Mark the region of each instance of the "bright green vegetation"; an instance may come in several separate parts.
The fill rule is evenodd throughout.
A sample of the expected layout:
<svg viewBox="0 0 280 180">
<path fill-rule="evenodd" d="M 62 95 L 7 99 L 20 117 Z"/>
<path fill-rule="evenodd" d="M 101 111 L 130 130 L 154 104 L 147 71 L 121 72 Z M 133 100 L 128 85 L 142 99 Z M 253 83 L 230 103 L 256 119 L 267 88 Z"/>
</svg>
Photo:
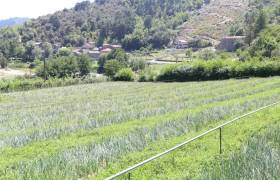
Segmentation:
<svg viewBox="0 0 280 180">
<path fill-rule="evenodd" d="M 74 85 L 81 84 L 89 84 L 106 81 L 108 79 L 105 77 L 92 77 L 88 76 L 90 77 L 82 78 L 84 79 L 76 78 L 52 79 L 45 81 L 43 79 L 39 78 L 30 79 L 20 78 L 10 79 L 0 80 L 0 92 L 7 92 L 20 91 L 24 91 L 34 89 L 44 88 L 57 87 Z"/>
<path fill-rule="evenodd" d="M 10 93 L 2 96 L 10 101 L 0 102 L 0 154 L 0 179 L 71 179 L 86 178 L 101 179 L 131 165 L 147 158 L 231 118 L 271 103 L 280 99 L 280 77 L 274 78 L 199 82 L 177 83 L 104 83 L 84 85 Z M 134 173 L 138 176 L 165 178 L 167 174 L 171 177 L 191 177 L 202 169 L 203 163 L 211 162 L 218 151 L 217 144 L 217 137 L 214 133 L 210 138 L 201 140 L 210 148 L 195 144 L 177 153 L 185 153 L 183 158 L 178 158 L 174 156 L 169 156 L 161 160 L 159 164 L 151 164 Z M 225 148 L 234 150 L 239 148 L 244 141 L 254 132 L 278 120 L 279 115 L 277 109 L 273 108 L 249 118 L 235 127 L 229 128 L 224 137 L 227 141 Z"/>
<path fill-rule="evenodd" d="M 205 80 L 212 80 L 233 78 L 252 77 L 259 77 L 280 76 L 280 60 L 270 61 L 264 61 L 254 60 L 243 62 L 238 61 L 234 60 L 213 60 L 211 61 L 197 61 L 190 63 L 184 63 L 173 65 L 168 66 L 162 70 L 160 74 L 158 75 L 157 80 L 162 81 L 182 81 Z"/>
<path fill-rule="evenodd" d="M 279 142 L 280 134 L 280 124 L 278 120 L 277 124 L 263 130 L 256 136 L 251 138 L 244 144 L 240 150 L 226 158 L 219 160 L 218 163 L 215 163 L 215 166 L 206 170 L 203 175 L 205 179 L 261 179 L 278 179 L 280 175 L 280 166 L 279 162 L 280 158 L 280 146 Z"/>
</svg>

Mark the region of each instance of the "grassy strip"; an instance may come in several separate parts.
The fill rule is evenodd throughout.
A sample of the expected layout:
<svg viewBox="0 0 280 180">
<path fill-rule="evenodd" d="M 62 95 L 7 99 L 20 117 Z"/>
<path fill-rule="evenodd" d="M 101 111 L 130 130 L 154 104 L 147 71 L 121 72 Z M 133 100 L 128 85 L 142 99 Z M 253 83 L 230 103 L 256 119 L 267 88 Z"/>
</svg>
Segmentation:
<svg viewBox="0 0 280 180">
<path fill-rule="evenodd" d="M 70 78 L 66 79 L 51 79 L 47 81 L 44 81 L 44 80 L 40 78 L 32 79 L 22 79 L 4 80 L 0 80 L 0 92 L 4 92 L 4 93 L 16 91 L 24 91 L 34 89 L 46 88 L 55 87 L 67 86 L 81 84 L 88 84 L 107 81 L 106 80 L 106 78 L 87 77 L 89 78 L 81 79 L 77 78 L 77 79 Z"/>
</svg>

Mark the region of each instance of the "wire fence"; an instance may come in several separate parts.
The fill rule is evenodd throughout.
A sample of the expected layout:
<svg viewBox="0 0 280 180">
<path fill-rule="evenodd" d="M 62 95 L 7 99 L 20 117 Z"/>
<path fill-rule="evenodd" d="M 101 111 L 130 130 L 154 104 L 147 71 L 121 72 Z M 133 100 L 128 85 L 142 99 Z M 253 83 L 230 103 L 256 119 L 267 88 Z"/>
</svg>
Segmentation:
<svg viewBox="0 0 280 180">
<path fill-rule="evenodd" d="M 127 174 L 127 179 L 129 179 L 130 180 L 131 178 L 132 171 L 149 163 L 152 161 L 156 160 L 165 155 L 169 154 L 174 151 L 186 145 L 203 137 L 215 131 L 219 130 L 219 146 L 220 154 L 222 154 L 222 128 L 231 124 L 241 119 L 258 112 L 280 104 L 280 101 L 274 103 L 260 108 L 240 116 L 233 119 L 220 125 L 205 132 L 180 144 L 177 145 L 172 148 L 167 150 L 152 157 L 143 161 L 124 170 L 105 179 L 108 180 L 112 180 L 116 178 Z"/>
</svg>

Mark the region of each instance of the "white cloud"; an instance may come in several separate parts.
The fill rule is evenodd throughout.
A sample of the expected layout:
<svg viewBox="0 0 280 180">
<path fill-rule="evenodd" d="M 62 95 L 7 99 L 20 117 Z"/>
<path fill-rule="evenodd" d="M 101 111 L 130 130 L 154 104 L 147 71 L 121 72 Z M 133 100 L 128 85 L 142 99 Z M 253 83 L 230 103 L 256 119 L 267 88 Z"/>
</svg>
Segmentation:
<svg viewBox="0 0 280 180">
<path fill-rule="evenodd" d="M 56 11 L 61 10 L 65 8 L 72 8 L 78 2 L 84 1 L 82 0 L 0 0 L 0 19 L 4 19 L 12 17 L 26 17 L 35 18 L 39 16 L 44 15 L 55 12 Z"/>
</svg>

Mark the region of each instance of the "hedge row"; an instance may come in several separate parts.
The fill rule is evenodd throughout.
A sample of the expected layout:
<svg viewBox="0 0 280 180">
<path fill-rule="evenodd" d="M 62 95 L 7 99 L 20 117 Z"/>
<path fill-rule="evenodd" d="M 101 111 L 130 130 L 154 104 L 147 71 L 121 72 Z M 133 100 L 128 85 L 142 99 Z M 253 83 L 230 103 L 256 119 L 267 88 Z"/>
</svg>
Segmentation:
<svg viewBox="0 0 280 180">
<path fill-rule="evenodd" d="M 30 79 L 21 79 L 23 78 L 18 79 L 4 80 L 0 80 L 0 92 L 23 91 L 27 90 L 43 88 L 56 87 L 67 86 L 79 84 L 88 84 L 106 81 L 106 78 L 87 77 L 87 78 L 82 79 L 78 78 L 74 78 L 56 79 L 50 79 L 46 81 L 40 78 Z"/>
<path fill-rule="evenodd" d="M 191 63 L 187 63 L 172 65 L 168 66 L 161 71 L 157 78 L 158 81 L 190 81 L 211 80 L 219 80 L 232 78 L 253 77 L 259 77 L 280 76 L 280 61 L 250 61 L 242 62 L 234 60 L 214 60 L 212 61 L 198 61 Z"/>
</svg>

